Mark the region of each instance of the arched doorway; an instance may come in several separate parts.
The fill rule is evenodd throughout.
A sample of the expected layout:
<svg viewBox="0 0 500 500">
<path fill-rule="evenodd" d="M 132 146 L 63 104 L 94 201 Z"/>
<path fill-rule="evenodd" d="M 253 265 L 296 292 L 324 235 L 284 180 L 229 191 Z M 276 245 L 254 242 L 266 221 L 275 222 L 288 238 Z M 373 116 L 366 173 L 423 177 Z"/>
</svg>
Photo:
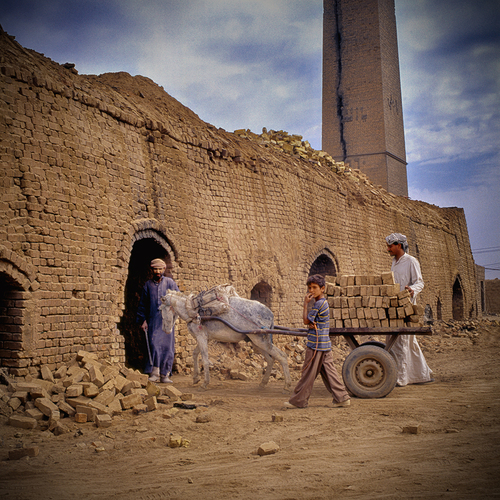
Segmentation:
<svg viewBox="0 0 500 500">
<path fill-rule="evenodd" d="M 19 368 L 22 361 L 25 361 L 18 354 L 23 348 L 22 317 L 24 316 L 25 304 L 24 293 L 22 288 L 12 277 L 5 273 L 0 273 L 0 367 L 13 368 Z"/>
<path fill-rule="evenodd" d="M 271 308 L 272 296 L 272 288 L 269 284 L 264 281 L 261 281 L 252 288 L 251 292 L 250 299 L 258 301 L 270 308 Z"/>
<path fill-rule="evenodd" d="M 429 303 L 425 306 L 424 313 L 424 319 L 427 324 L 432 324 L 434 320 L 433 317 L 433 312 L 431 307 Z"/>
<path fill-rule="evenodd" d="M 165 275 L 172 277 L 172 260 L 168 251 L 160 245 L 157 238 L 145 238 L 135 242 L 132 249 L 129 265 L 128 275 L 125 287 L 125 309 L 118 327 L 125 340 L 125 359 L 128 367 L 141 370 L 144 368 L 148 354 L 145 334 L 141 328 L 136 323 L 136 315 L 143 287 L 146 281 L 152 277 L 150 266 L 150 262 L 156 258 L 161 258 L 166 262 L 167 266 Z"/>
<path fill-rule="evenodd" d="M 442 320 L 442 304 L 440 298 L 438 298 L 437 301 L 436 309 L 437 311 L 437 320 Z"/>
<path fill-rule="evenodd" d="M 464 320 L 464 307 L 463 294 L 462 287 L 458 276 L 455 281 L 453 286 L 452 307 L 452 314 L 454 320 Z"/>
<path fill-rule="evenodd" d="M 327 255 L 321 253 L 315 260 L 311 266 L 309 273 L 309 275 L 319 274 L 323 276 L 337 276 L 337 271 L 336 266 L 332 259 Z"/>
</svg>

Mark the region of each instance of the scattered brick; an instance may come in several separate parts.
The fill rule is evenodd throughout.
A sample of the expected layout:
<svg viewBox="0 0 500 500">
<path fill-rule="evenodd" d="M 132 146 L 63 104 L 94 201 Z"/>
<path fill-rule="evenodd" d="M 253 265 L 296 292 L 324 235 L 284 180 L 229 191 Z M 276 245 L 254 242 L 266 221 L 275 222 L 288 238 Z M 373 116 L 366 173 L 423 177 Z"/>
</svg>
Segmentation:
<svg viewBox="0 0 500 500">
<path fill-rule="evenodd" d="M 48 399 L 46 398 L 38 398 L 35 402 L 35 406 L 45 415 L 50 417 L 54 412 L 60 413 L 59 412 L 59 410 L 57 406 Z"/>
<path fill-rule="evenodd" d="M 163 389 L 164 394 L 170 398 L 172 402 L 174 402 L 181 398 L 182 394 L 182 391 L 178 390 L 178 389 L 171 385 L 167 386 Z"/>
<path fill-rule="evenodd" d="M 80 423 L 86 423 L 88 419 L 88 415 L 85 413 L 75 413 L 74 418 L 75 422 Z"/>
<path fill-rule="evenodd" d="M 258 449 L 257 452 L 260 456 L 263 456 L 273 454 L 279 451 L 279 447 L 275 442 L 271 441 L 261 444 Z"/>
<path fill-rule="evenodd" d="M 8 424 L 12 426 L 25 429 L 32 429 L 36 428 L 38 423 L 36 419 L 26 416 L 16 415 L 12 415 L 9 417 Z"/>
<path fill-rule="evenodd" d="M 36 446 L 31 446 L 33 447 L 20 448 L 12 450 L 9 450 L 9 459 L 12 460 L 18 460 L 27 456 L 30 457 L 35 457 L 39 455 L 39 448 Z"/>
<path fill-rule="evenodd" d="M 78 414 L 82 414 L 82 413 L 87 415 L 87 421 L 89 421 L 94 422 L 96 417 L 98 413 L 98 409 L 92 408 L 88 406 L 77 406 L 76 409 L 76 413 Z"/>
<path fill-rule="evenodd" d="M 111 426 L 112 424 L 112 418 L 111 416 L 106 414 L 101 414 L 103 415 L 97 415 L 95 420 L 97 427 L 102 428 L 107 428 Z"/>
<path fill-rule="evenodd" d="M 152 396 L 146 399 L 145 398 L 144 404 L 146 405 L 147 409 L 149 412 L 157 410 L 158 406 L 156 396 Z"/>
<path fill-rule="evenodd" d="M 422 428 L 420 424 L 418 425 L 410 425 L 403 427 L 403 433 L 416 434 L 420 434 L 422 430 Z"/>
<path fill-rule="evenodd" d="M 137 394 L 132 394 L 128 396 L 126 396 L 120 400 L 122 408 L 122 409 L 127 410 L 125 409 L 130 409 L 136 405 L 141 404 L 142 404 L 142 399 L 141 395 Z"/>
</svg>

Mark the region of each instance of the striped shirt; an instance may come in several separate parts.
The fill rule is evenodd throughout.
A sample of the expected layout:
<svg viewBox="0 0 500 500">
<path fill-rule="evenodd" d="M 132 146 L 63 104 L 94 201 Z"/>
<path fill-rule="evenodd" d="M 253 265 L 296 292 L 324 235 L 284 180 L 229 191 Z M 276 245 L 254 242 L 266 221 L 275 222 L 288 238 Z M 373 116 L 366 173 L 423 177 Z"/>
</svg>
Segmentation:
<svg viewBox="0 0 500 500">
<path fill-rule="evenodd" d="M 316 323 L 317 330 L 310 325 L 309 327 L 306 346 L 314 350 L 323 351 L 331 351 L 331 341 L 329 335 L 329 306 L 326 299 L 321 299 L 316 301 L 312 309 L 308 314 L 309 321 Z"/>
</svg>

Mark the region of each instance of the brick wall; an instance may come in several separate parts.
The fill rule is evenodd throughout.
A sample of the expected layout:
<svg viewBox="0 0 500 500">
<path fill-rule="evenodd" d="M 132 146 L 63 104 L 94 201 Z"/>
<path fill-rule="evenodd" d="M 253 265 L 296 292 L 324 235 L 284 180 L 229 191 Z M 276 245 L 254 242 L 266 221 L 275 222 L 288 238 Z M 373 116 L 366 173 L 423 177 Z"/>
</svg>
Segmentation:
<svg viewBox="0 0 500 500">
<path fill-rule="evenodd" d="M 419 302 L 441 312 L 443 319 L 452 317 L 456 297 L 465 317 L 476 315 L 475 271 L 462 209 L 445 209 L 393 195 L 373 185 L 363 173 L 346 168 L 344 174 L 266 144 L 240 137 L 207 124 L 148 79 L 123 73 L 81 77 L 34 52 L 23 49 L 7 34 L 0 33 L 0 162 L 4 175 L 0 181 L 0 273 L 2 292 L 0 303 L 0 362 L 18 374 L 40 364 L 59 366 L 82 348 L 121 362 L 142 341 L 134 327 L 135 305 L 152 257 L 162 256 L 169 262 L 172 274 L 182 290 L 196 291 L 229 281 L 244 298 L 263 290 L 279 325 L 300 326 L 305 281 L 311 269 L 320 267 L 330 274 L 377 274 L 390 268 L 383 237 L 396 230 L 409 236 L 411 253 L 420 259 L 426 285 Z M 177 338 L 179 364 L 186 363 L 194 344 L 182 326 Z"/>
</svg>

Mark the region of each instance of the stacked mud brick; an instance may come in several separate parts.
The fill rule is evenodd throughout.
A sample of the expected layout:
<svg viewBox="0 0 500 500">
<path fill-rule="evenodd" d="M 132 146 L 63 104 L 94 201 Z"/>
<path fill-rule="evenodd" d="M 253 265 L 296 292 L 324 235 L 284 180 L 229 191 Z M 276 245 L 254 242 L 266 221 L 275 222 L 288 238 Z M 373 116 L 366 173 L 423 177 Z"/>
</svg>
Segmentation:
<svg viewBox="0 0 500 500">
<path fill-rule="evenodd" d="M 163 404 L 192 398 L 192 394 L 184 394 L 171 385 L 161 387 L 147 380 L 149 376 L 127 368 L 121 363 L 112 364 L 105 360 L 98 360 L 96 354 L 85 351 L 79 351 L 74 360 L 52 372 L 46 364 L 41 369 L 41 378 L 33 378 L 29 376 L 19 379 L 4 377 L 5 385 L 0 385 L 0 414 L 8 418 L 8 424 L 15 427 L 30 429 L 48 430 L 57 435 L 68 432 L 70 428 L 66 423 L 73 421 L 79 423 L 92 422 L 98 427 L 110 427 L 114 416 L 130 409 L 135 414 L 155 411 Z M 170 413 L 163 416 L 170 419 Z"/>
<path fill-rule="evenodd" d="M 335 277 L 326 276 L 326 294 L 330 309 L 330 328 L 378 328 L 382 327 L 395 328 L 423 326 L 423 307 L 412 304 L 410 295 L 407 290 L 400 291 L 400 286 L 394 282 L 394 276 L 392 272 L 387 272 L 380 275 L 346 275 Z"/>
</svg>

